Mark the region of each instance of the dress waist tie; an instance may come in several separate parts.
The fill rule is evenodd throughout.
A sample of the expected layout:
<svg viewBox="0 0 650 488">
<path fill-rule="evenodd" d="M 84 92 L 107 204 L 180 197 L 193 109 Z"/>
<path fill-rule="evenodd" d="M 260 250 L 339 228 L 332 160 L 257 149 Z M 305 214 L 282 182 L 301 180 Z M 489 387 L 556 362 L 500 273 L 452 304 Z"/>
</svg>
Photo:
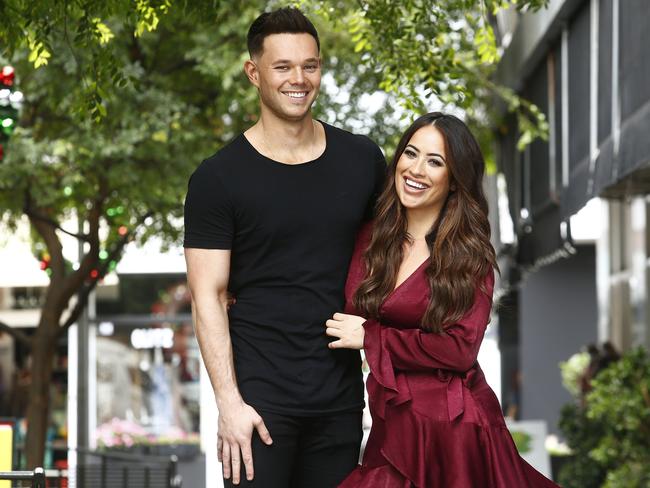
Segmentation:
<svg viewBox="0 0 650 488">
<path fill-rule="evenodd" d="M 440 381 L 448 383 L 446 388 L 449 421 L 453 421 L 461 416 L 464 411 L 464 397 L 463 386 L 470 388 L 475 381 L 482 373 L 476 362 L 472 368 L 464 373 L 457 373 L 441 369 L 437 370 L 437 375 Z"/>
</svg>

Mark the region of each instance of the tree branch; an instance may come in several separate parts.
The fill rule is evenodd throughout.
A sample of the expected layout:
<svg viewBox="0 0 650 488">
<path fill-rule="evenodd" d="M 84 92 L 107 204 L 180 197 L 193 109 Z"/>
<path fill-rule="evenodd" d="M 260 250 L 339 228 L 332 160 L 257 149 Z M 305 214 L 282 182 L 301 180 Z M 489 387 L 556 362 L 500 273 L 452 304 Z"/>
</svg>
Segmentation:
<svg viewBox="0 0 650 488">
<path fill-rule="evenodd" d="M 14 328 L 5 323 L 0 321 L 0 332 L 6 332 L 14 338 L 18 342 L 23 346 L 28 347 L 26 348 L 31 349 L 31 341 L 29 337 L 24 333 L 16 328 Z"/>
<path fill-rule="evenodd" d="M 24 211 L 29 218 L 32 226 L 39 234 L 45 243 L 51 258 L 50 265 L 52 272 L 51 286 L 48 287 L 48 295 L 52 293 L 59 285 L 65 276 L 65 269 L 64 264 L 65 262 L 62 251 L 62 244 L 55 231 L 56 227 L 37 217 L 41 213 L 32 211 L 31 196 L 27 190 L 25 197 Z"/>
<path fill-rule="evenodd" d="M 84 310 L 88 302 L 89 295 L 96 286 L 99 281 L 108 273 L 111 261 L 115 261 L 121 254 L 124 248 L 131 238 L 135 229 L 144 222 L 144 220 L 152 215 L 151 211 L 140 218 L 135 228 L 122 236 L 99 268 L 97 276 L 91 279 L 83 286 L 78 295 L 77 303 L 65 321 L 60 327 L 58 334 L 60 336 L 73 324 L 78 321 L 81 314 Z"/>
<path fill-rule="evenodd" d="M 75 293 L 86 279 L 97 264 L 99 260 L 99 249 L 100 245 L 99 238 L 99 221 L 101 213 L 101 202 L 96 201 L 94 206 L 90 209 L 88 214 L 89 232 L 88 232 L 90 248 L 80 260 L 78 269 L 67 276 L 66 277 L 62 287 L 62 292 L 67 302 Z"/>
<path fill-rule="evenodd" d="M 30 204 L 26 204 L 23 210 L 26 215 L 32 220 L 37 220 L 47 224 L 64 233 L 68 235 L 76 238 L 85 242 L 90 242 L 90 237 L 86 234 L 77 234 L 66 230 L 59 224 L 55 220 L 37 212 L 32 209 Z"/>
</svg>

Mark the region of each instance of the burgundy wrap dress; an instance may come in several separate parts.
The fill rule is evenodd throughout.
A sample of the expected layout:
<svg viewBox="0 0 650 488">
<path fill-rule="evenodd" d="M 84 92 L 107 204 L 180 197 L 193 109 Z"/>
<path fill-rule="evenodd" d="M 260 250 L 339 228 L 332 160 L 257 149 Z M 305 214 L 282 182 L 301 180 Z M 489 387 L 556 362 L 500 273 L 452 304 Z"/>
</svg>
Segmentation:
<svg viewBox="0 0 650 488">
<path fill-rule="evenodd" d="M 507 428 L 497 398 L 487 383 L 477 361 L 477 355 L 490 315 L 494 277 L 493 271 L 485 279 L 486 294 L 477 287 L 473 306 L 459 322 L 450 326 L 441 334 L 427 333 L 420 328 L 420 321 L 426 309 L 430 294 L 425 272 L 428 259 L 388 296 L 381 307 L 381 322 L 370 320 L 365 322 L 364 350 L 371 371 L 366 384 L 373 423 L 362 462 L 339 486 L 345 488 L 359 487 L 376 488 L 502 488 L 557 487 L 520 457 Z M 362 255 L 370 241 L 370 226 L 366 226 L 358 236 L 346 285 L 346 313 L 358 314 L 351 304 L 351 299 L 365 273 Z"/>
</svg>

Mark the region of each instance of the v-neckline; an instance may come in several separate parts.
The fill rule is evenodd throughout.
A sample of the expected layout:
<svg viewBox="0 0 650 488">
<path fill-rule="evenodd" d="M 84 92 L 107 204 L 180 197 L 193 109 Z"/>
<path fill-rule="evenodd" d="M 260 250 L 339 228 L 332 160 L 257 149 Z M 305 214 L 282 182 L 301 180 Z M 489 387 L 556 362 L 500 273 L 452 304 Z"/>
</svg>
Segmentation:
<svg viewBox="0 0 650 488">
<path fill-rule="evenodd" d="M 393 289 L 388 296 L 387 299 L 391 297 L 407 283 L 419 272 L 422 267 L 430 261 L 430 257 L 427 257 L 418 267 Z"/>
</svg>

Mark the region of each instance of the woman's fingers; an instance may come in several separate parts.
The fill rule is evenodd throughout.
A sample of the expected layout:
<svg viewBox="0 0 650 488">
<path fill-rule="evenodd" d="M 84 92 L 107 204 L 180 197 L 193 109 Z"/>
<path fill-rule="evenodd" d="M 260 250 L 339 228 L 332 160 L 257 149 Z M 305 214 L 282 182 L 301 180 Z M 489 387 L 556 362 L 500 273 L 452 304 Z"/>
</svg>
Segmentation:
<svg viewBox="0 0 650 488">
<path fill-rule="evenodd" d="M 342 332 L 340 329 L 329 327 L 327 327 L 326 330 L 326 335 L 333 337 L 341 338 Z"/>
<path fill-rule="evenodd" d="M 328 319 L 325 325 L 330 328 L 338 328 L 342 325 L 341 322 L 333 319 Z"/>
</svg>

